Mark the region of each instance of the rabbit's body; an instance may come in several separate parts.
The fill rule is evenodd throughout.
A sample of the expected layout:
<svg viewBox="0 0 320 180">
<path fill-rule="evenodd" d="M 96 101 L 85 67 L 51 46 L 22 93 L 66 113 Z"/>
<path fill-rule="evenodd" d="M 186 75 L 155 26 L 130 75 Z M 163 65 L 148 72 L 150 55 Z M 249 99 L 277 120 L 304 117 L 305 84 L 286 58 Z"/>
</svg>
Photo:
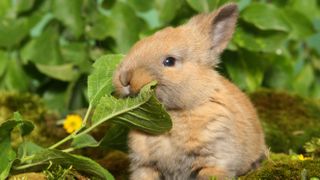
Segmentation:
<svg viewBox="0 0 320 180">
<path fill-rule="evenodd" d="M 170 179 L 185 180 L 194 178 L 201 169 L 208 166 L 213 165 L 217 167 L 217 171 L 221 169 L 222 173 L 230 177 L 243 174 L 252 168 L 250 167 L 264 154 L 265 150 L 263 145 L 264 141 L 260 124 L 256 122 L 257 117 L 250 103 L 246 97 L 237 87 L 220 77 L 223 83 L 210 85 L 214 91 L 209 99 L 202 104 L 191 110 L 169 111 L 171 117 L 173 122 L 173 127 L 170 132 L 159 136 L 154 136 L 136 131 L 131 132 L 129 138 L 130 138 L 129 145 L 132 150 L 131 158 L 133 162 L 132 169 L 134 174 L 138 174 L 136 179 L 142 179 L 139 171 L 134 171 L 142 167 L 148 167 L 150 166 L 160 172 L 160 176 Z"/>
<path fill-rule="evenodd" d="M 235 4 L 229 4 L 216 12 L 206 15 L 199 15 L 192 19 L 185 25 L 175 28 L 167 28 L 152 36 L 138 42 L 132 49 L 126 57 L 115 74 L 114 84 L 119 95 L 124 96 L 137 93 L 144 85 L 153 80 L 157 80 L 156 96 L 164 105 L 168 111 L 173 121 L 173 128 L 167 133 L 160 135 L 152 135 L 134 130 L 129 135 L 129 141 L 131 164 L 131 180 L 158 179 L 163 178 L 169 180 L 207 179 L 211 176 L 217 176 L 218 178 L 233 177 L 247 172 L 265 152 L 264 136 L 254 108 L 246 96 L 235 86 L 216 72 L 212 67 L 216 66 L 218 62 L 217 58 L 226 46 L 232 34 L 235 25 L 237 14 L 237 8 Z"/>
</svg>

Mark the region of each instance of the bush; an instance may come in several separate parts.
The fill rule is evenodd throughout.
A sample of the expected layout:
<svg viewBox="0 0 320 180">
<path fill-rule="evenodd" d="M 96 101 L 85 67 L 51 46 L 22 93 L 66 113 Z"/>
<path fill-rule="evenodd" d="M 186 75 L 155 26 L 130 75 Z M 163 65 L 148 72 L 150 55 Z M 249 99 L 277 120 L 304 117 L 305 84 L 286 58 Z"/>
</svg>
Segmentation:
<svg viewBox="0 0 320 180">
<path fill-rule="evenodd" d="M 63 112 L 87 106 L 87 99 L 84 90 L 86 85 L 85 78 L 90 71 L 90 64 L 98 57 L 106 53 L 126 53 L 133 43 L 163 27 L 171 25 L 175 26 L 184 22 L 192 16 L 201 12 L 210 12 L 225 3 L 229 0 L 205 0 L 201 1 L 189 0 L 156 0 L 150 1 L 124 0 L 103 0 L 99 1 L 79 0 L 37 0 L 19 1 L 3 0 L 0 4 L 0 67 L 1 89 L 19 91 L 23 92 L 28 91 L 40 94 L 45 100 L 48 107 Z M 320 97 L 319 59 L 320 55 L 320 17 L 319 2 L 315 0 L 303 1 L 298 0 L 288 1 L 275 1 L 271 2 L 262 0 L 253 1 L 249 0 L 237 0 L 240 11 L 238 27 L 228 48 L 222 56 L 222 63 L 220 70 L 243 89 L 252 92 L 261 86 L 292 91 L 305 96 L 314 97 Z"/>
</svg>

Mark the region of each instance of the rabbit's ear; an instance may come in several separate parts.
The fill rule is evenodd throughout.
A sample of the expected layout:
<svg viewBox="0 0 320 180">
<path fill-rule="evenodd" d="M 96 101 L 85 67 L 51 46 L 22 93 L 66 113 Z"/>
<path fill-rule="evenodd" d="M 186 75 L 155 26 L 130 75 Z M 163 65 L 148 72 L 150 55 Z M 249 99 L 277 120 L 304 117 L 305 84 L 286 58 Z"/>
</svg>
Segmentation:
<svg viewBox="0 0 320 180">
<path fill-rule="evenodd" d="M 231 38 L 235 28 L 238 15 L 238 9 L 236 4 L 234 3 L 230 3 L 220 8 L 216 11 L 212 13 L 208 14 L 204 14 L 196 16 L 189 21 L 188 25 L 195 26 L 196 26 L 197 29 L 201 31 L 201 34 L 204 34 L 212 42 L 211 45 L 211 49 L 218 53 L 220 53 L 227 47 L 228 43 Z"/>
</svg>

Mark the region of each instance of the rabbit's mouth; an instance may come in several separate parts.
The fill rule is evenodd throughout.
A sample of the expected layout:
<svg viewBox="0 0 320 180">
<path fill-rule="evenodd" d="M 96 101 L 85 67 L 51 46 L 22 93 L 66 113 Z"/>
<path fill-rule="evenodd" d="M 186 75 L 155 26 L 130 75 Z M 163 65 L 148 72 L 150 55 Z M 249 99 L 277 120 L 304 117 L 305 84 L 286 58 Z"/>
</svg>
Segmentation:
<svg viewBox="0 0 320 180">
<path fill-rule="evenodd" d="M 154 80 L 154 77 L 143 68 L 138 68 L 134 70 L 123 70 L 119 72 L 114 83 L 116 87 L 117 92 L 120 97 L 134 96 L 138 94 L 142 88 L 144 86 Z"/>
</svg>

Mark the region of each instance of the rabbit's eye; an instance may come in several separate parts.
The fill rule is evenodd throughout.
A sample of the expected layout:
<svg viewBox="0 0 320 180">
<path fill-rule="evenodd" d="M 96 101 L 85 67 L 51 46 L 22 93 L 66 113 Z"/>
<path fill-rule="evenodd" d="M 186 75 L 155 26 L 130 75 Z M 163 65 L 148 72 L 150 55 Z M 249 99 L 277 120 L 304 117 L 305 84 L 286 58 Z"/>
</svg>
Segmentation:
<svg viewBox="0 0 320 180">
<path fill-rule="evenodd" d="M 163 65 L 169 67 L 171 67 L 175 65 L 176 59 L 173 57 L 168 57 L 163 61 Z"/>
</svg>

